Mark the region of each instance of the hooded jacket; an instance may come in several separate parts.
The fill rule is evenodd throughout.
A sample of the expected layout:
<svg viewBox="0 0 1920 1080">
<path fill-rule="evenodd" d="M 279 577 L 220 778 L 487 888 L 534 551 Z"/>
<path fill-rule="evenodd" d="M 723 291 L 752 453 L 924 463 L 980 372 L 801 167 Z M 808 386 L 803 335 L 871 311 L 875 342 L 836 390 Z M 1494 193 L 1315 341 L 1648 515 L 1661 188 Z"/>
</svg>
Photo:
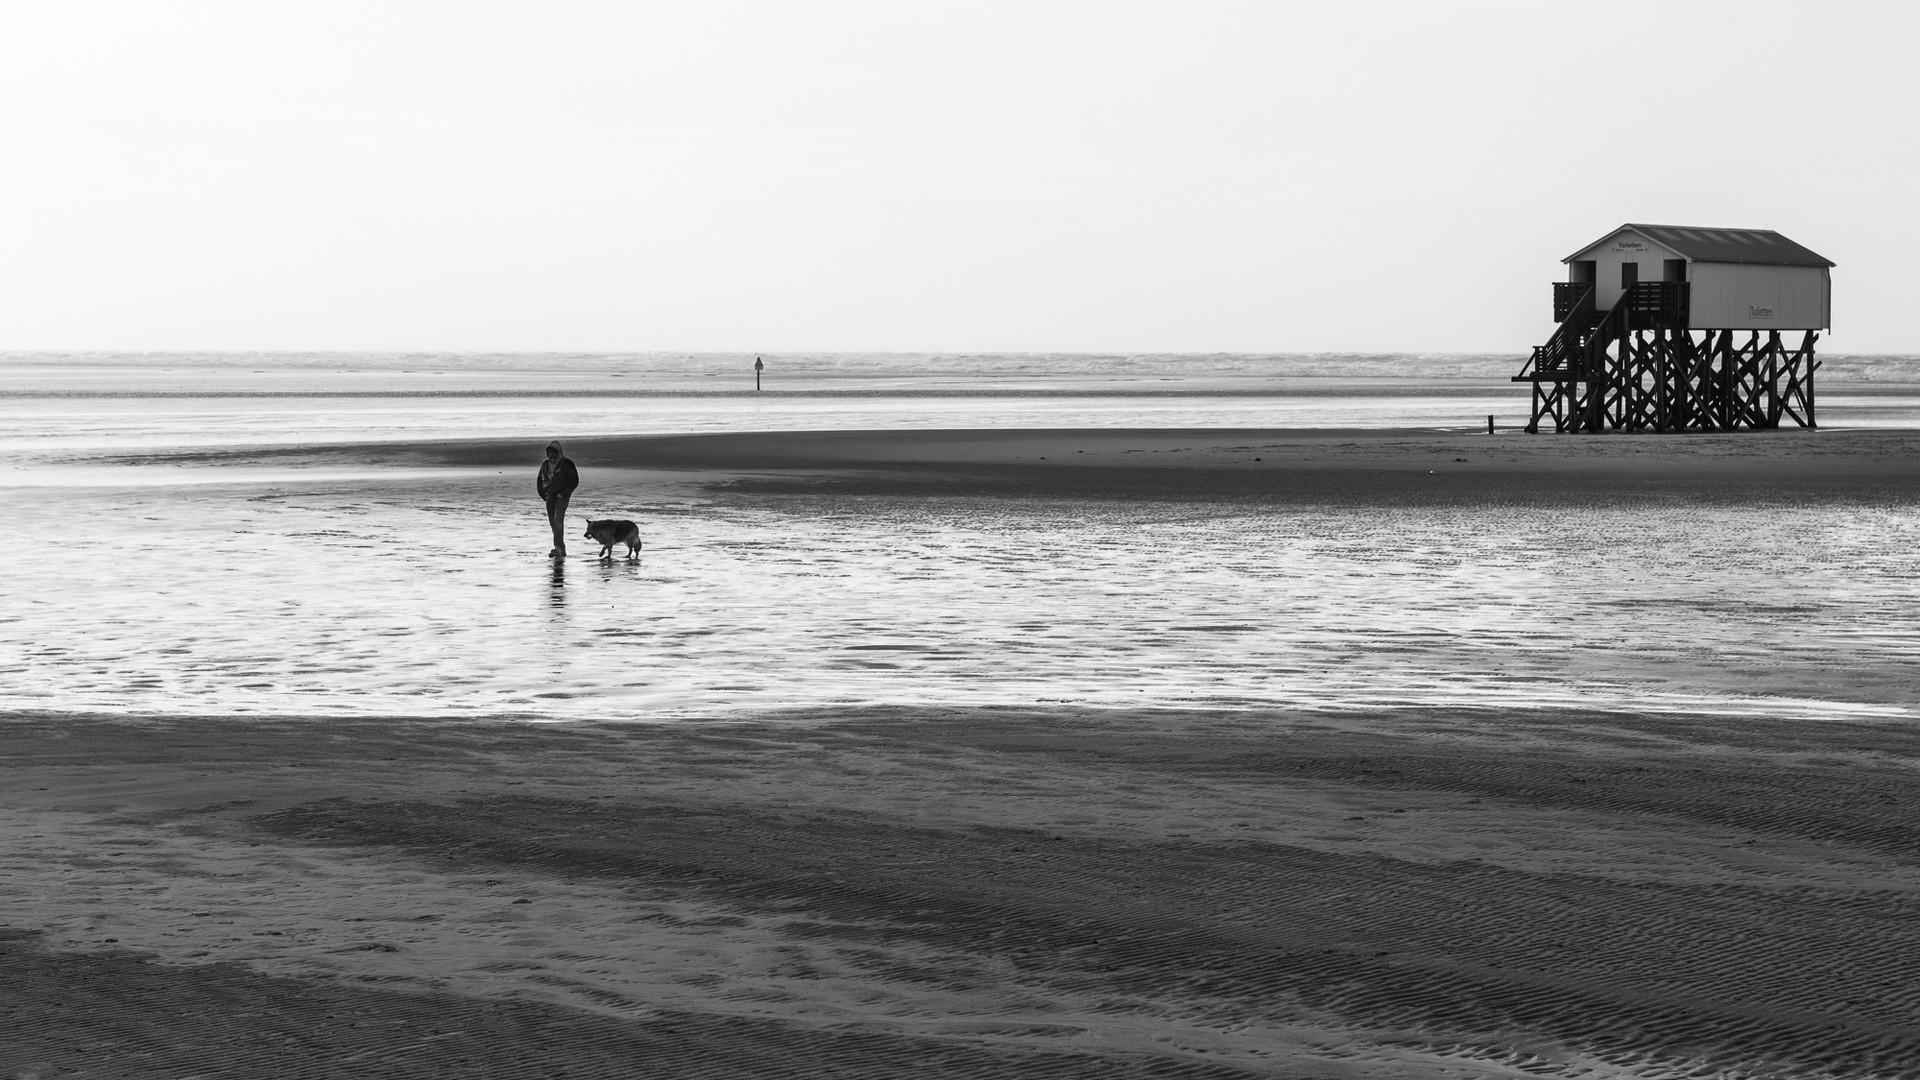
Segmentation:
<svg viewBox="0 0 1920 1080">
<path fill-rule="evenodd" d="M 571 495 L 580 483 L 576 467 L 562 452 L 559 457 L 543 462 L 536 479 L 536 490 L 540 497 L 549 501 Z M 559 443 L 549 444 L 550 449 L 560 450 Z"/>
</svg>

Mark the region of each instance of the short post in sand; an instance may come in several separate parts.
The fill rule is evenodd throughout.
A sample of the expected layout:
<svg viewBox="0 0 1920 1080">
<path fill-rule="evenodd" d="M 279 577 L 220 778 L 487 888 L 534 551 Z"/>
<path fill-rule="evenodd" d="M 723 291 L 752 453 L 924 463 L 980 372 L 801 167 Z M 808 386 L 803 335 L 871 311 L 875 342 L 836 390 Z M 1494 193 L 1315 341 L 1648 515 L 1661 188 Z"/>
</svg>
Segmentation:
<svg viewBox="0 0 1920 1080">
<path fill-rule="evenodd" d="M 764 368 L 763 360 L 757 356 L 754 365 L 756 388 L 756 392 L 761 391 L 761 374 Z"/>
</svg>

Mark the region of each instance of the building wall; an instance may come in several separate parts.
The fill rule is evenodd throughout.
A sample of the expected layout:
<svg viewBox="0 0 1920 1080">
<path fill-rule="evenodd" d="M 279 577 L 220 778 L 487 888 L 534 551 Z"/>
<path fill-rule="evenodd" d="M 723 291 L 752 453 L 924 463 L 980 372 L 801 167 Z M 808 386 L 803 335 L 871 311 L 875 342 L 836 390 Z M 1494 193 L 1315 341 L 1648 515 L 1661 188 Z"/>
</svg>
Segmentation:
<svg viewBox="0 0 1920 1080">
<path fill-rule="evenodd" d="M 1596 263 L 1595 278 L 1597 285 L 1596 304 L 1602 312 L 1612 307 L 1621 295 L 1621 265 L 1626 262 L 1638 262 L 1638 281 L 1660 281 L 1664 260 L 1678 258 L 1679 254 L 1632 230 L 1626 230 L 1601 244 L 1577 254 L 1575 260 L 1591 260 Z"/>
<path fill-rule="evenodd" d="M 1820 330 L 1831 326 L 1829 273 L 1826 267 L 1780 266 L 1725 263 L 1690 262 L 1686 277 L 1691 284 L 1689 324 L 1695 329 Z M 1596 305 L 1602 312 L 1610 308 L 1621 296 L 1621 265 L 1627 262 L 1638 262 L 1638 281 L 1661 281 L 1664 261 L 1680 255 L 1634 230 L 1625 230 L 1569 259 L 1569 281 L 1576 261 L 1587 260 L 1595 262 Z"/>
<path fill-rule="evenodd" d="M 1691 286 L 1689 326 L 1698 329 L 1821 330 L 1831 326 L 1828 268 L 1696 262 L 1689 267 Z"/>
</svg>

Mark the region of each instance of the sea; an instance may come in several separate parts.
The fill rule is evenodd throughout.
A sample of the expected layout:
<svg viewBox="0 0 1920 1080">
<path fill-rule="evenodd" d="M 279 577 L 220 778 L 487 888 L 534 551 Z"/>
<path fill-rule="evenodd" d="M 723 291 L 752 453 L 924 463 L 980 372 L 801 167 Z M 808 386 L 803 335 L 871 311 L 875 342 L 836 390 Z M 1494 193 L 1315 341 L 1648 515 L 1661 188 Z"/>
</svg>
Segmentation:
<svg viewBox="0 0 1920 1080">
<path fill-rule="evenodd" d="M 640 560 L 598 561 L 582 540 L 569 560 L 552 561 L 532 478 L 546 440 L 634 434 L 916 428 L 1359 428 L 1518 434 L 1527 408 L 1518 355 L 954 354 L 15 353 L 0 355 L 0 522 L 11 560 L 0 580 L 0 715 L 491 718 L 526 721 L 814 720 L 876 709 L 1277 710 L 1325 714 L 1403 710 L 1567 710 L 1920 720 L 1920 507 L 1861 499 L 1456 506 L 1278 501 L 802 493 L 712 486 L 687 475 L 589 469 L 574 514 L 637 519 L 647 546 Z M 1920 356 L 1830 357 L 1819 373 L 1821 428 L 1920 428 Z M 526 441 L 525 469 L 377 465 L 275 466 L 260 451 L 480 438 Z"/>
</svg>

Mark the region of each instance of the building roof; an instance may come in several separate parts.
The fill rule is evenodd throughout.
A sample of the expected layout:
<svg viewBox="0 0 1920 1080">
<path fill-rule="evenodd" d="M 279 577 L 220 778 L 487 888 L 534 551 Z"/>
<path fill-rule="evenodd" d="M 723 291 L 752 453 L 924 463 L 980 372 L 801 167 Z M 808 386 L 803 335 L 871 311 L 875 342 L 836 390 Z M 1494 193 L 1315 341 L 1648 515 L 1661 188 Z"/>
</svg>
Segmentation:
<svg viewBox="0 0 1920 1080">
<path fill-rule="evenodd" d="M 1624 231 L 1633 230 L 1693 261 L 1774 265 L 1833 267 L 1835 263 L 1772 230 L 1713 228 L 1628 223 L 1561 261 L 1568 262 Z"/>
</svg>

